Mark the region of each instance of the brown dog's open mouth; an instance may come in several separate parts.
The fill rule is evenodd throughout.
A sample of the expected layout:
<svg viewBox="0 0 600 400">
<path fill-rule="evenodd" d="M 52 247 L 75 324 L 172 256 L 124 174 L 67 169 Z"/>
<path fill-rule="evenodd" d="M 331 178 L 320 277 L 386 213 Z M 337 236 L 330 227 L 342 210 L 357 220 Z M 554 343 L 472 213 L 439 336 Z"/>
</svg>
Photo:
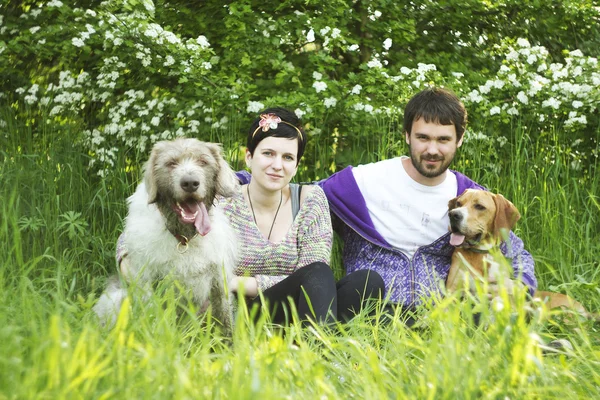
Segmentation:
<svg viewBox="0 0 600 400">
<path fill-rule="evenodd" d="M 482 233 L 479 233 L 473 237 L 473 238 L 466 241 L 466 244 L 465 241 L 465 235 L 458 232 L 451 232 L 450 239 L 450 244 L 455 247 L 459 247 L 465 244 L 470 245 L 468 246 L 473 246 L 477 245 L 481 241 L 482 235 Z"/>
<path fill-rule="evenodd" d="M 180 223 L 187 224 L 193 224 L 199 235 L 204 236 L 210 232 L 211 228 L 210 221 L 206 207 L 203 202 L 194 199 L 190 199 L 183 202 L 177 202 L 172 205 L 172 210 L 178 215 Z"/>
</svg>

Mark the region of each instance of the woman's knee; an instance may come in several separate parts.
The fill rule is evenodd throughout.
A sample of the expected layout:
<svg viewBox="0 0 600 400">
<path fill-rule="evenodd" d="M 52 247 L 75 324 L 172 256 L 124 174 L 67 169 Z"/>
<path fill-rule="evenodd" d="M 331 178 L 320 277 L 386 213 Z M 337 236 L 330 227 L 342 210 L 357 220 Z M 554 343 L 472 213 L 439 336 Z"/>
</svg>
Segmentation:
<svg viewBox="0 0 600 400">
<path fill-rule="evenodd" d="M 314 262 L 300 269 L 308 279 L 312 279 L 323 280 L 327 281 L 328 280 L 334 280 L 333 273 L 330 267 L 326 263 L 320 262 Z"/>
</svg>

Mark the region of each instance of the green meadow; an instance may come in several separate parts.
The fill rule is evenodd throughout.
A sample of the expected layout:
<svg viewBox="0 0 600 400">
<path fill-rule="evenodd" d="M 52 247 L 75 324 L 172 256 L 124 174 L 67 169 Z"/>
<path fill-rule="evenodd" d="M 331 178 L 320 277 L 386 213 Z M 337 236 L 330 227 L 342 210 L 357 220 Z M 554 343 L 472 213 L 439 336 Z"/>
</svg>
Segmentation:
<svg viewBox="0 0 600 400">
<path fill-rule="evenodd" d="M 600 397 L 600 325 L 563 312 L 551 312 L 522 304 L 516 309 L 491 310 L 484 297 L 480 302 L 447 298 L 418 310 L 420 325 L 408 330 L 398 315 L 385 325 L 362 314 L 346 325 L 324 328 L 317 326 L 302 329 L 298 324 L 283 329 L 262 321 L 255 326 L 248 323 L 243 310 L 238 315 L 233 347 L 226 346 L 209 317 L 197 317 L 190 303 L 179 309 L 175 285 L 164 281 L 146 305 L 131 297 L 112 330 L 99 326 L 90 308 L 101 293 L 107 276 L 115 272 L 114 248 L 126 213 L 125 199 L 133 192 L 140 175 L 140 166 L 128 149 L 120 149 L 114 167 L 102 179 L 88 169 L 89 157 L 68 139 L 77 136 L 77 126 L 50 126 L 33 131 L 26 118 L 14 118 L 5 106 L 3 118 L 7 122 L 0 143 L 0 398 L 13 399 L 165 399 L 227 398 L 232 399 L 379 399 L 383 398 L 434 399 L 563 399 Z M 597 157 L 577 170 L 557 138 L 568 134 L 560 131 L 532 138 L 526 127 L 517 125 L 505 135 L 510 138 L 500 152 L 496 142 L 468 136 L 453 166 L 495 192 L 501 192 L 515 203 L 523 215 L 515 230 L 535 259 L 539 287 L 570 294 L 592 311 L 600 312 L 600 182 Z M 406 153 L 403 138 L 389 121 L 372 119 L 364 129 L 375 134 L 354 139 L 336 131 L 327 135 L 344 141 L 349 157 L 356 165 Z M 304 181 L 323 178 L 342 166 L 336 164 L 339 143 L 332 140 L 311 146 L 298 178 Z M 240 132 L 233 129 L 214 133 L 210 140 L 222 142 L 233 167 L 239 167 Z M 558 339 L 569 339 L 574 348 L 546 354 L 539 345 Z M 339 275 L 344 274 L 339 259 L 340 243 L 336 242 L 331 264 Z M 469 317 L 474 310 L 482 313 L 482 323 L 474 326 Z"/>
</svg>

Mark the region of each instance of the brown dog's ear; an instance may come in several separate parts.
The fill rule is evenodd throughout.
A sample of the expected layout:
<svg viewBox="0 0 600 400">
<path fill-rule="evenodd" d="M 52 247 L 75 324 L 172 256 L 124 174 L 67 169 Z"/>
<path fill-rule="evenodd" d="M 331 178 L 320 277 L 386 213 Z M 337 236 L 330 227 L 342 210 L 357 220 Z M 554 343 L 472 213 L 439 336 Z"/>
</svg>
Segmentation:
<svg viewBox="0 0 600 400">
<path fill-rule="evenodd" d="M 240 184 L 234 172 L 224 158 L 222 148 L 220 144 L 211 143 L 207 143 L 213 155 L 218 162 L 219 168 L 217 178 L 217 188 L 216 193 L 223 197 L 229 197 L 233 195 L 237 186 Z"/>
<path fill-rule="evenodd" d="M 500 194 L 495 194 L 493 197 L 496 207 L 496 212 L 494 224 L 494 236 L 497 238 L 501 238 L 503 228 L 508 231 L 512 230 L 520 218 L 520 214 L 515 205 Z"/>
<path fill-rule="evenodd" d="M 452 198 L 454 199 L 449 200 L 448 205 L 448 209 L 451 210 L 455 209 L 456 208 L 456 204 L 458 199 L 458 197 Z"/>
<path fill-rule="evenodd" d="M 148 196 L 148 204 L 156 203 L 157 199 L 157 188 L 155 176 L 155 168 L 158 155 L 158 149 L 160 146 L 160 142 L 155 144 L 152 151 L 149 159 L 146 163 L 144 167 L 144 181 L 146 188 Z"/>
</svg>

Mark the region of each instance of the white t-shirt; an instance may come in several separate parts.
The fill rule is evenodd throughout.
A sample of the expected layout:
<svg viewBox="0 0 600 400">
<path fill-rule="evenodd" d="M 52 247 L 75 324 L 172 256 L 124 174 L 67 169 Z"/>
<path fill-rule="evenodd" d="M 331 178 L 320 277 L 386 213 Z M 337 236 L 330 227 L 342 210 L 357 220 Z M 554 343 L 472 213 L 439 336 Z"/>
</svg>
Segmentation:
<svg viewBox="0 0 600 400">
<path fill-rule="evenodd" d="M 363 196 L 375 228 L 389 244 L 411 257 L 413 256 L 418 247 L 429 244 L 448 232 L 449 222 L 447 205 L 449 200 L 457 196 L 457 182 L 455 174 L 447 172 L 445 181 L 436 186 L 426 186 L 418 183 L 409 176 L 403 167 L 402 160 L 409 157 L 403 156 L 374 163 L 359 166 L 352 169 L 354 177 Z"/>
</svg>

